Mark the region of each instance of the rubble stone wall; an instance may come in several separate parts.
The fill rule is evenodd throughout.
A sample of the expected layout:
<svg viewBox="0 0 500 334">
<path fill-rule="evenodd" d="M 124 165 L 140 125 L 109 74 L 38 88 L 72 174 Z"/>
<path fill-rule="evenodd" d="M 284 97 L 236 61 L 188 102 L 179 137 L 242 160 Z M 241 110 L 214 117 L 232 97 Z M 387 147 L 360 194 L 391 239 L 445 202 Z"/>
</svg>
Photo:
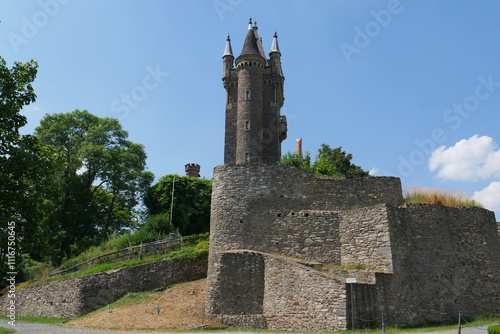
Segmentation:
<svg viewBox="0 0 500 334">
<path fill-rule="evenodd" d="M 16 315 L 29 316 L 42 316 L 71 319 L 81 316 L 107 305 L 122 297 L 127 293 L 132 292 L 152 291 L 156 289 L 165 288 L 173 284 L 200 279 L 206 277 L 207 269 L 207 255 L 194 261 L 176 260 L 169 261 L 165 260 L 126 268 L 118 269 L 96 274 L 69 278 L 38 285 L 21 288 L 15 292 Z M 8 314 L 7 308 L 12 299 L 5 295 L 0 298 L 0 313 Z"/>
</svg>

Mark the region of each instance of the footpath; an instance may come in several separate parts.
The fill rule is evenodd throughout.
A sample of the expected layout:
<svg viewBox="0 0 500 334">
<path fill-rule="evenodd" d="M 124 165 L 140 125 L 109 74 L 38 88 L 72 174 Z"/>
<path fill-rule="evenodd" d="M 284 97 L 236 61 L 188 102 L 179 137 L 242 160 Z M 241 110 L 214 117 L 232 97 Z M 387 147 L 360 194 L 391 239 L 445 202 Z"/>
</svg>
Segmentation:
<svg viewBox="0 0 500 334">
<path fill-rule="evenodd" d="M 7 320 L 0 319 L 0 327 L 15 329 L 17 334 L 165 334 L 168 332 L 158 332 L 144 331 L 140 332 L 126 331 L 116 331 L 104 330 L 86 329 L 68 328 L 56 326 L 33 323 L 17 322 L 15 327 L 10 326 L 7 322 Z M 461 329 L 461 334 L 487 334 L 487 328 L 489 325 L 478 327 L 467 327 Z M 458 334 L 458 328 L 454 330 L 434 332 L 411 333 L 414 334 Z M 217 334 L 252 334 L 255 332 L 217 332 Z M 189 333 L 175 332 L 175 334 L 194 334 L 191 332 Z M 349 334 L 349 331 L 345 331 L 344 334 Z"/>
</svg>

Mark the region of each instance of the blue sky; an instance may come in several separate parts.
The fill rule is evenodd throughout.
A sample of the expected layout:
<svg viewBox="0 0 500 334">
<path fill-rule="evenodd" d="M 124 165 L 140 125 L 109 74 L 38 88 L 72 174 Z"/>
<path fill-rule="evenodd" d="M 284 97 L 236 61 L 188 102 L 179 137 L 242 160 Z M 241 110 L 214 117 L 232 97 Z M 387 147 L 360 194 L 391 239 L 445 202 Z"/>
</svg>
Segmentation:
<svg viewBox="0 0 500 334">
<path fill-rule="evenodd" d="M 240 54 L 250 15 L 257 20 L 265 51 L 269 52 L 274 32 L 278 33 L 285 79 L 285 104 L 281 112 L 288 117 L 288 138 L 282 146 L 284 152 L 294 150 L 296 138 L 303 138 L 303 147 L 314 155 L 322 142 L 334 147 L 341 146 L 354 156 L 353 162 L 377 175 L 400 176 L 405 188 L 415 186 L 461 190 L 500 215 L 500 133 L 498 129 L 500 118 L 500 2 L 493 0 L 472 1 L 434 0 L 308 0 L 177 0 L 29 0 L 17 1 L 0 2 L 0 54 L 8 62 L 38 60 L 39 72 L 34 86 L 39 99 L 24 111 L 30 121 L 23 132 L 31 133 L 45 114 L 85 109 L 98 116 L 119 118 L 131 141 L 144 144 L 148 155 L 148 169 L 158 177 L 173 173 L 184 175 L 185 163 L 199 163 L 203 177 L 211 178 L 213 168 L 223 163 L 225 91 L 222 86 L 222 58 L 226 37 L 230 33 L 235 56 Z"/>
</svg>

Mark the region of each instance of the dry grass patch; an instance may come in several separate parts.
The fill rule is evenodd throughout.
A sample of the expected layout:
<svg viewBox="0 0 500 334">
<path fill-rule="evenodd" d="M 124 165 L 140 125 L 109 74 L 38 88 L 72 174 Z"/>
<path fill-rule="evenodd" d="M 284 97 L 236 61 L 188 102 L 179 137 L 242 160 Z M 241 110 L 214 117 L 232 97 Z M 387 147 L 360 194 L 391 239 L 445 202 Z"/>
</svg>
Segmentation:
<svg viewBox="0 0 500 334">
<path fill-rule="evenodd" d="M 444 206 L 457 207 L 482 207 L 482 205 L 473 199 L 468 197 L 465 192 L 456 190 L 436 189 L 421 187 L 410 187 L 405 192 L 404 201 L 408 204 L 414 203 L 431 204 L 439 204 Z"/>
<path fill-rule="evenodd" d="M 85 328 L 111 329 L 118 330 L 185 330 L 204 325 L 217 325 L 205 318 L 204 309 L 206 294 L 206 279 L 178 284 L 160 293 L 143 293 L 130 295 L 111 305 L 109 310 L 105 307 L 99 311 L 87 316 L 66 323 L 67 326 Z M 160 307 L 160 314 L 157 313 L 156 307 Z"/>
</svg>

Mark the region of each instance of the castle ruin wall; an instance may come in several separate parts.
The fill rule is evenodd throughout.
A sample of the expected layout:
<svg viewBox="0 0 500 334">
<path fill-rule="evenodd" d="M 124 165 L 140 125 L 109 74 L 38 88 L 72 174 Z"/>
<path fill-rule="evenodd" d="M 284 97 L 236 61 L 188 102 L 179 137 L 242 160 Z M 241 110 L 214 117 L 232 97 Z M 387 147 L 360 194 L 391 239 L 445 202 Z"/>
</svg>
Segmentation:
<svg viewBox="0 0 500 334">
<path fill-rule="evenodd" d="M 209 281 L 213 283 L 208 285 L 207 296 L 207 314 L 212 318 L 232 326 L 258 328 L 264 329 L 313 331 L 320 330 L 337 330 L 345 328 L 347 319 L 345 298 L 346 294 L 346 286 L 343 279 L 298 263 L 294 260 L 268 254 L 242 250 L 214 254 L 212 258 L 214 265 L 209 272 Z"/>
<path fill-rule="evenodd" d="M 377 274 L 377 291 L 379 311 L 385 313 L 387 322 L 397 324 L 417 324 L 428 321 L 454 321 L 460 312 L 465 317 L 500 315 L 500 237 L 496 231 L 497 226 L 493 212 L 480 208 L 458 208 L 433 205 L 411 204 L 404 208 L 388 207 L 394 275 Z"/>
<path fill-rule="evenodd" d="M 371 177 L 355 179 L 319 179 L 309 173 L 291 166 L 240 165 L 225 165 L 214 168 L 211 221 L 211 251 L 246 249 L 303 258 L 307 260 L 339 265 L 341 263 L 339 246 L 340 242 L 338 213 L 325 211 L 333 211 L 385 203 L 398 205 L 402 202 L 401 179 L 392 177 Z"/>
<path fill-rule="evenodd" d="M 339 232 L 340 238 L 341 266 L 353 266 L 364 267 L 370 270 L 380 272 L 392 273 L 393 269 L 391 241 L 389 226 L 388 208 L 385 204 L 381 204 L 358 209 L 339 212 L 340 218 Z"/>
<path fill-rule="evenodd" d="M 207 269 L 207 255 L 196 260 L 191 261 L 183 260 L 159 261 L 142 265 L 118 269 L 96 274 L 69 278 L 32 286 L 27 286 L 15 291 L 15 297 L 16 315 L 27 316 L 39 316 L 72 319 L 88 313 L 107 305 L 122 297 L 127 293 L 132 292 L 152 291 L 161 288 L 165 288 L 173 284 L 200 279 L 206 277 Z M 12 300 L 6 295 L 0 297 L 0 313 L 9 314 L 7 307 Z"/>
</svg>

